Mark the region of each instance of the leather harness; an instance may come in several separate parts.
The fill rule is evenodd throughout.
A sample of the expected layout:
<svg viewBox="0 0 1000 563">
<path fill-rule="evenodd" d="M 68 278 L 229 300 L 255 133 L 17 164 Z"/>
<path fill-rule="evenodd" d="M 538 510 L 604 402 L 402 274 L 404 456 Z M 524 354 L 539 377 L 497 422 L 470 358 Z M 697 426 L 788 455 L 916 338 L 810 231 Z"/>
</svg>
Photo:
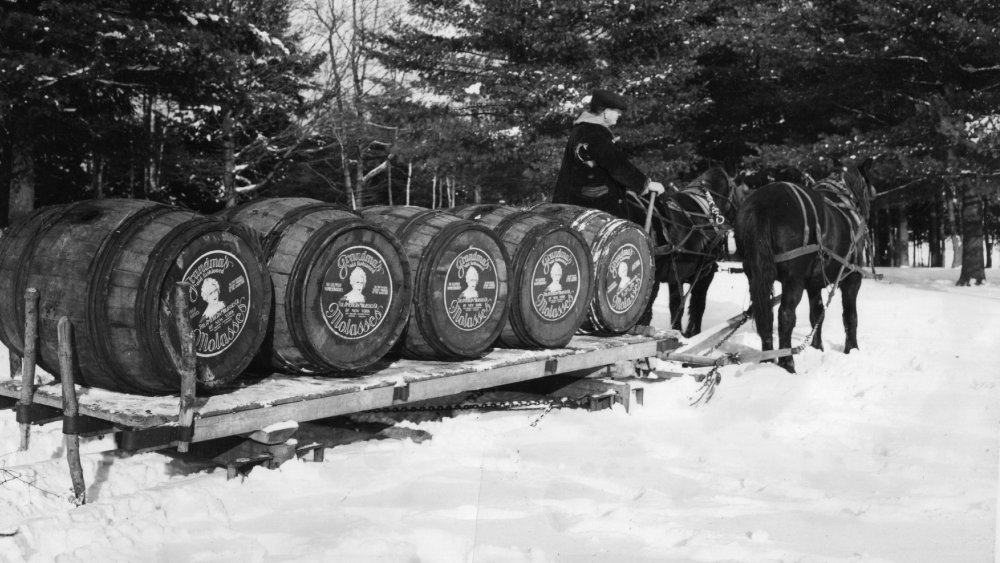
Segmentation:
<svg viewBox="0 0 1000 563">
<path fill-rule="evenodd" d="M 867 225 L 860 213 L 852 195 L 844 184 L 826 178 L 811 188 L 826 199 L 830 207 L 837 210 L 844 218 L 852 230 L 851 244 L 846 257 L 833 252 L 823 244 L 823 235 L 817 210 L 813 201 L 803 187 L 789 183 L 782 183 L 789 191 L 798 204 L 803 216 L 803 240 L 806 244 L 798 248 L 781 253 L 773 257 L 776 263 L 787 261 L 812 253 L 819 253 L 825 257 L 829 257 L 838 262 L 846 269 L 862 273 L 861 267 L 851 262 L 856 256 L 859 247 L 858 243 L 867 235 Z M 817 243 L 808 243 L 811 229 L 807 204 L 812 213 Z"/>
</svg>

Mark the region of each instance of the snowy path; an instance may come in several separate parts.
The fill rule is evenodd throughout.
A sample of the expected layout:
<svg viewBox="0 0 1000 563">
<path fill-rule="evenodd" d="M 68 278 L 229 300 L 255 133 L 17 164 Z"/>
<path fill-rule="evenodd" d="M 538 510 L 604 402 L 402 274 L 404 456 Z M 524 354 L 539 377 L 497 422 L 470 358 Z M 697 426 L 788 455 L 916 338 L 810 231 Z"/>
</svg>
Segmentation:
<svg viewBox="0 0 1000 563">
<path fill-rule="evenodd" d="M 476 413 L 415 425 L 433 435 L 432 441 L 363 441 L 328 451 L 324 464 L 290 462 L 277 471 L 255 469 L 245 481 L 226 481 L 224 471 L 204 471 L 153 453 L 123 459 L 98 452 L 111 446 L 108 440 L 88 442 L 84 463 L 91 504 L 75 509 L 65 500 L 70 488 L 57 424 L 36 429 L 31 451 L 17 454 L 17 427 L 9 410 L 0 417 L 0 516 L 1 561 L 423 561 L 432 562 L 653 561 L 992 562 L 996 525 L 998 438 L 1000 434 L 996 367 L 1000 362 L 1000 286 L 953 288 L 954 270 L 887 270 L 888 282 L 865 282 L 860 295 L 860 351 L 843 356 L 839 300 L 834 301 L 825 328 L 826 353 L 809 350 L 798 359 L 799 374 L 792 376 L 771 365 L 728 366 L 715 397 L 707 405 L 688 406 L 698 386 L 690 377 L 647 383 L 646 406 L 627 414 L 620 408 L 593 413 L 571 410 L 549 412 L 534 428 L 539 411 Z M 711 292 L 706 327 L 739 312 L 746 305 L 743 274 L 719 274 Z M 749 325 L 734 338 L 736 345 L 757 346 Z M 804 302 L 795 338 L 808 333 Z M 663 325 L 666 301 L 658 303 L 658 322 Z M 14 472 L 34 481 L 7 480 Z M 920 281 L 930 273 L 941 281 Z"/>
</svg>

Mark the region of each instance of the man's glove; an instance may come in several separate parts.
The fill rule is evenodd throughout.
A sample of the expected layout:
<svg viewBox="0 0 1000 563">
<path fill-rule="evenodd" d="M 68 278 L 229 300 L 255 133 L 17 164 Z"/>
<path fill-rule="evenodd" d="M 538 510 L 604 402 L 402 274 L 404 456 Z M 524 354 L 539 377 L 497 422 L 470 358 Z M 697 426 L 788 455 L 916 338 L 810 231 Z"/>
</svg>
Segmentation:
<svg viewBox="0 0 1000 563">
<path fill-rule="evenodd" d="M 651 192 L 658 196 L 664 193 L 665 189 L 662 183 L 654 181 L 649 181 L 641 195 L 645 195 Z"/>
</svg>

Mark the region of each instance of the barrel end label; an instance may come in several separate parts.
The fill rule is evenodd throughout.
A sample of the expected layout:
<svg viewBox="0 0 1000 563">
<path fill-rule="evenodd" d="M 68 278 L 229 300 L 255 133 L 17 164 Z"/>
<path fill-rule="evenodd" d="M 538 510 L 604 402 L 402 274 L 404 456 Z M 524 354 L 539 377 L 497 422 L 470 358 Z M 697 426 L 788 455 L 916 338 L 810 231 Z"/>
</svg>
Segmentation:
<svg viewBox="0 0 1000 563">
<path fill-rule="evenodd" d="M 201 255 L 190 264 L 182 278 L 189 286 L 188 301 L 193 305 L 189 310 L 189 321 L 194 332 L 196 353 L 198 357 L 212 357 L 221 354 L 237 340 L 247 323 L 252 302 L 252 294 L 246 267 L 234 254 L 221 250 L 214 250 Z"/>
<path fill-rule="evenodd" d="M 339 337 L 351 340 L 360 339 L 373 333 L 381 324 L 393 299 L 393 285 L 388 264 L 383 256 L 376 249 L 366 246 L 354 246 L 342 250 L 323 276 L 320 303 L 323 318 L 329 330 Z"/>
<path fill-rule="evenodd" d="M 578 260 L 570 249 L 561 245 L 555 245 L 548 248 L 540 257 L 534 266 L 531 287 L 531 297 L 534 310 L 545 321 L 556 321 L 564 317 L 573 309 L 579 294 L 581 273 Z"/>
<path fill-rule="evenodd" d="M 629 310 L 638 300 L 644 276 L 644 267 L 641 254 L 635 245 L 629 243 L 623 245 L 613 254 L 606 272 L 606 300 L 611 310 L 618 314 L 622 314 Z"/>
<path fill-rule="evenodd" d="M 476 330 L 485 324 L 490 318 L 497 301 L 499 285 L 496 265 L 488 253 L 478 248 L 470 246 L 455 257 L 445 275 L 444 303 L 449 319 L 454 326 L 461 330 L 468 331 Z"/>
</svg>

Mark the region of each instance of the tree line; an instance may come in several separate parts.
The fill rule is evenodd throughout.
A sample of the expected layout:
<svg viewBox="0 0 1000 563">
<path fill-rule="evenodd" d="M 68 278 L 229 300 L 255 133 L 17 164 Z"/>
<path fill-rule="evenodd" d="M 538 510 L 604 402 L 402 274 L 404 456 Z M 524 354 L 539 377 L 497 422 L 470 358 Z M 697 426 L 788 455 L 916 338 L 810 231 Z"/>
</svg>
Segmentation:
<svg viewBox="0 0 1000 563">
<path fill-rule="evenodd" d="M 984 249 L 997 240 L 1000 79 L 1000 11 L 984 0 L 874 2 L 854 0 L 786 1 L 403 0 L 15 0 L 0 4 L 0 174 L 3 223 L 38 205 L 95 197 L 144 197 L 210 212 L 252 197 L 301 194 L 354 207 L 382 203 L 443 206 L 480 201 L 520 204 L 546 199 L 554 182 L 566 134 L 591 88 L 607 88 L 628 94 L 634 106 L 615 132 L 636 162 L 658 180 L 681 183 L 715 163 L 752 186 L 776 179 L 800 181 L 824 177 L 846 160 L 877 157 L 873 180 L 880 193 L 873 222 L 881 263 L 902 264 L 906 239 L 929 242 L 936 257 L 951 237 L 963 239 L 964 281 L 983 279 Z"/>
</svg>

